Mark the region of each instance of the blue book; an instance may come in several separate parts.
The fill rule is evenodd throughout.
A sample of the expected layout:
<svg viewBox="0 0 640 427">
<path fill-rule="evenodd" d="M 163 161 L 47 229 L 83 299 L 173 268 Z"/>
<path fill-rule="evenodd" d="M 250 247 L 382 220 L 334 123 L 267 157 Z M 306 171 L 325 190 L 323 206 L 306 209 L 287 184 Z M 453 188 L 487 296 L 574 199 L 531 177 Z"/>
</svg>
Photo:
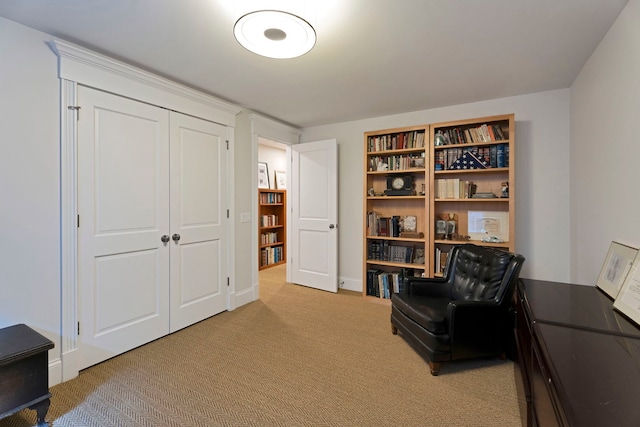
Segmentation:
<svg viewBox="0 0 640 427">
<path fill-rule="evenodd" d="M 498 168 L 502 168 L 506 167 L 505 156 L 505 144 L 501 144 L 497 145 L 497 166 Z"/>
</svg>

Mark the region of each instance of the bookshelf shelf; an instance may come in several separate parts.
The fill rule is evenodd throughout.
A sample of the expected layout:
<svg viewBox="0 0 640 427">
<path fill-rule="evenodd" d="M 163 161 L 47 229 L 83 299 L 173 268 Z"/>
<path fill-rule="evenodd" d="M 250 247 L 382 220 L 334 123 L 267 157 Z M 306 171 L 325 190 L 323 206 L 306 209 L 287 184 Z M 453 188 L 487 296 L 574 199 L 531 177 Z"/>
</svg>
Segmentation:
<svg viewBox="0 0 640 427">
<path fill-rule="evenodd" d="M 258 213 L 259 219 L 258 224 L 259 240 L 258 244 L 259 264 L 259 270 L 261 270 L 285 263 L 286 257 L 286 190 L 259 189 L 258 194 L 259 201 L 258 206 Z"/>
<path fill-rule="evenodd" d="M 369 236 L 365 237 L 368 239 L 379 240 L 400 241 L 405 242 L 414 242 L 419 243 L 424 242 L 424 238 L 412 238 L 400 237 L 378 236 Z"/>
<path fill-rule="evenodd" d="M 367 260 L 367 264 L 372 265 L 392 267 L 412 269 L 424 270 L 424 264 L 400 263 L 387 261 L 375 260 Z"/>
<path fill-rule="evenodd" d="M 507 203 L 510 201 L 506 198 L 471 198 L 449 199 L 443 198 L 441 199 L 434 199 L 434 202 L 439 203 L 445 203 L 449 202 L 458 203 L 462 202 L 477 203 Z"/>
</svg>

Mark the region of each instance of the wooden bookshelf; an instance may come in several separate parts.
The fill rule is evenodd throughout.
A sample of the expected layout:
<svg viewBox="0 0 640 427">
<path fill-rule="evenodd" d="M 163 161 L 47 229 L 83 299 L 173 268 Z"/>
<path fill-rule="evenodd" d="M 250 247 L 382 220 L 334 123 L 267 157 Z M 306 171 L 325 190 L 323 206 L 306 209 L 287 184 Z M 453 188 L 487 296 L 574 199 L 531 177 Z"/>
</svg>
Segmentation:
<svg viewBox="0 0 640 427">
<path fill-rule="evenodd" d="M 259 239 L 258 244 L 259 270 L 261 270 L 286 263 L 286 190 L 259 189 L 258 194 L 259 199 L 258 206 L 258 229 Z"/>
<path fill-rule="evenodd" d="M 428 235 L 428 197 L 426 193 L 430 184 L 427 171 L 429 131 L 429 126 L 416 126 L 367 132 L 364 135 L 364 164 L 363 213 L 364 217 L 363 272 L 363 296 L 378 300 L 389 301 L 390 296 L 400 283 L 403 276 L 410 274 L 421 275 L 428 269 L 426 253 Z"/>
<path fill-rule="evenodd" d="M 381 295 L 379 286 L 376 293 L 375 282 L 382 275 L 387 275 L 387 286 L 393 287 L 393 281 L 408 275 L 435 277 L 441 275 L 447 260 L 446 256 L 454 244 L 472 243 L 515 251 L 515 119 L 513 114 L 507 114 L 423 125 L 374 131 L 364 133 L 363 244 L 363 295 L 381 302 L 387 301 L 393 290 Z M 407 178 L 413 183 L 411 192 L 392 195 L 384 193 L 394 182 L 396 177 Z M 405 236 L 402 223 L 397 222 L 407 216 L 415 218 L 417 235 Z M 442 227 L 443 221 L 453 221 L 456 227 Z M 496 237 L 499 241 L 485 241 L 490 237 Z M 381 221 L 388 223 L 380 229 Z"/>
<path fill-rule="evenodd" d="M 430 158 L 429 221 L 430 226 L 429 241 L 432 261 L 427 265 L 429 276 L 440 276 L 446 262 L 446 255 L 453 245 L 468 242 L 515 251 L 515 120 L 512 114 L 432 124 L 430 128 Z M 450 220 L 455 221 L 455 231 L 449 235 L 442 236 L 443 229 L 436 226 L 438 220 Z M 505 241 L 494 243 L 481 240 L 494 236 Z M 472 153 L 462 161 L 457 161 L 466 153 Z M 507 184 L 508 191 L 503 195 L 503 183 Z M 486 224 L 485 233 L 481 232 L 480 224 Z M 465 170 L 472 165 L 479 168 Z M 476 159 L 481 162 L 481 166 L 477 165 Z"/>
</svg>

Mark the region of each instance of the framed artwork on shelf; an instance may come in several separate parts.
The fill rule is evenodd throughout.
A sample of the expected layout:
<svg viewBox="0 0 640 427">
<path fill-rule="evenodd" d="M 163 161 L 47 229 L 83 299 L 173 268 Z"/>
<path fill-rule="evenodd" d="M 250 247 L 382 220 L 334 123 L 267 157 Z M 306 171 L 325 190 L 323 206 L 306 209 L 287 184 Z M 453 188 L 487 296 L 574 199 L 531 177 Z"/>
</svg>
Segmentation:
<svg viewBox="0 0 640 427">
<path fill-rule="evenodd" d="M 258 163 L 258 188 L 264 188 L 268 189 L 270 188 L 270 184 L 268 172 L 268 167 L 267 163 L 259 162 Z"/>
<path fill-rule="evenodd" d="M 277 189 L 281 190 L 286 189 L 286 172 L 277 170 L 275 172 L 275 179 L 276 189 Z"/>
<path fill-rule="evenodd" d="M 509 242 L 509 213 L 501 211 L 468 211 L 468 234 L 472 240 L 481 240 L 494 239 L 491 241 L 498 241 Z"/>
<path fill-rule="evenodd" d="M 613 303 L 613 307 L 621 312 L 638 325 L 640 325 L 640 257 L 636 256 L 632 266 L 624 281 L 624 282 Z"/>
<path fill-rule="evenodd" d="M 612 241 L 605 259 L 599 276 L 596 285 L 600 289 L 614 299 L 616 298 L 631 268 L 638 253 L 638 249 Z"/>
</svg>

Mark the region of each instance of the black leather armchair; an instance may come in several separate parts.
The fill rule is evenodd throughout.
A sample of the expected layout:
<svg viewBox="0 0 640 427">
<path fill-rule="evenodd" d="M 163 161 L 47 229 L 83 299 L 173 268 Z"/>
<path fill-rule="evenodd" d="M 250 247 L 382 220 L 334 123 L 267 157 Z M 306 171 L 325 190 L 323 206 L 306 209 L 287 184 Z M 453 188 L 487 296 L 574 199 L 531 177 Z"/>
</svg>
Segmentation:
<svg viewBox="0 0 640 427">
<path fill-rule="evenodd" d="M 391 325 L 393 334 L 400 332 L 402 337 L 424 358 L 428 361 L 432 375 L 437 375 L 442 362 L 479 357 L 504 356 L 512 334 L 513 327 L 512 298 L 517 280 L 524 260 L 523 256 L 497 249 L 467 244 L 452 247 L 444 276 L 440 278 L 422 278 L 414 277 L 405 279 L 404 292 L 392 295 Z"/>
</svg>

